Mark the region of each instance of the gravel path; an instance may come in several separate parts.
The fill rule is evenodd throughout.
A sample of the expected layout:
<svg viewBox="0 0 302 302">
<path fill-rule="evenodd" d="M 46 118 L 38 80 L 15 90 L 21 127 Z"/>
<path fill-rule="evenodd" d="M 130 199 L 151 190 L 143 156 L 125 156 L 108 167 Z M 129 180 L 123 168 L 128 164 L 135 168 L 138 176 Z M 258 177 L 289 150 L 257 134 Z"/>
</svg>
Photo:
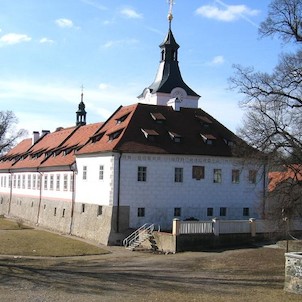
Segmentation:
<svg viewBox="0 0 302 302">
<path fill-rule="evenodd" d="M 109 302 L 116 301 L 208 301 L 214 299 L 228 301 L 301 301 L 297 296 L 288 294 L 283 292 L 282 262 L 275 270 L 260 273 L 256 270 L 249 271 L 244 267 L 238 267 L 237 261 L 242 261 L 253 252 L 253 257 L 259 257 L 255 253 L 262 251 L 262 256 L 268 253 L 268 257 L 274 253 L 279 260 L 283 258 L 283 251 L 268 249 L 242 250 L 226 251 L 219 253 L 182 253 L 174 255 L 160 255 L 138 252 L 131 252 L 119 247 L 110 247 L 111 253 L 106 255 L 68 258 L 48 258 L 0 257 L 0 301 L 35 302 L 51 302 L 62 301 L 66 302 L 99 301 Z"/>
</svg>

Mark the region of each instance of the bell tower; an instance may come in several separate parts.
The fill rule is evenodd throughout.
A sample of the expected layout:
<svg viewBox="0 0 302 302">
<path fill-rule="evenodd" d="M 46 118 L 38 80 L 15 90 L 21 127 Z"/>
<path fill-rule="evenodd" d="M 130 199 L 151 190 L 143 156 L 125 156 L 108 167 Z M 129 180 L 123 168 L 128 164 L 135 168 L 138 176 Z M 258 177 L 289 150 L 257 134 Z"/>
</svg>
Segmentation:
<svg viewBox="0 0 302 302">
<path fill-rule="evenodd" d="M 76 113 L 76 126 L 79 126 L 86 125 L 86 116 L 87 112 L 85 110 L 85 105 L 83 101 L 83 88 L 82 86 L 81 101 L 78 106 L 78 109 Z"/>
<path fill-rule="evenodd" d="M 149 87 L 145 88 L 141 95 L 138 96 L 139 102 L 154 105 L 161 105 L 176 106 L 176 102 L 178 107 L 198 108 L 198 101 L 200 96 L 195 92 L 183 81 L 178 63 L 178 49 L 180 47 L 176 41 L 172 32 L 173 8 L 174 3 L 173 0 L 169 0 L 169 14 L 168 12 L 169 30 L 163 42 L 159 46 L 161 50 L 161 58 L 156 77 L 153 83 Z"/>
</svg>

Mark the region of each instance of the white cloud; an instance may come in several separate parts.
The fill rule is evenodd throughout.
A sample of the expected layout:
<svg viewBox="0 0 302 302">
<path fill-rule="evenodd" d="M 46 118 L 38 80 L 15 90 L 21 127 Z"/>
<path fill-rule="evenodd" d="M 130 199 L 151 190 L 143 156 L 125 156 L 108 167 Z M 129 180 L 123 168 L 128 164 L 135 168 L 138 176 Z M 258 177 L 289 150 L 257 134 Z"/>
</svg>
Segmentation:
<svg viewBox="0 0 302 302">
<path fill-rule="evenodd" d="M 100 83 L 99 86 L 100 91 L 101 90 L 105 90 L 109 88 L 109 85 L 105 83 Z"/>
<path fill-rule="evenodd" d="M 224 63 L 225 61 L 223 56 L 219 55 L 220 56 L 215 56 L 210 63 L 210 65 L 220 65 Z"/>
<path fill-rule="evenodd" d="M 24 42 L 28 42 L 31 41 L 32 38 L 25 34 L 24 34 L 8 33 L 10 34 L 3 35 L 0 39 L 0 45 L 11 45 L 20 43 Z"/>
<path fill-rule="evenodd" d="M 138 13 L 133 9 L 129 8 L 125 8 L 121 10 L 120 13 L 127 18 L 132 19 L 142 19 L 143 17 L 143 15 Z"/>
<path fill-rule="evenodd" d="M 54 42 L 54 41 L 48 38 L 44 37 L 42 38 L 41 38 L 39 42 L 42 44 L 53 44 Z"/>
<path fill-rule="evenodd" d="M 106 9 L 108 8 L 100 4 L 95 1 L 91 0 L 80 0 L 84 3 L 91 6 L 96 8 L 102 11 L 108 10 Z"/>
<path fill-rule="evenodd" d="M 138 42 L 138 40 L 134 39 L 125 39 L 123 40 L 111 40 L 106 42 L 103 46 L 103 48 L 110 48 L 115 47 L 121 45 L 128 45 L 137 44 Z"/>
<path fill-rule="evenodd" d="M 221 1 L 215 1 L 217 2 L 222 5 L 223 5 L 224 8 L 220 8 L 216 6 L 210 5 L 206 5 L 201 7 L 196 10 L 196 14 L 210 19 L 214 19 L 216 20 L 229 22 L 237 20 L 241 18 L 247 19 L 246 15 L 247 16 L 253 16 L 257 15 L 260 11 L 251 9 L 245 5 L 227 5 L 225 4 Z"/>
<path fill-rule="evenodd" d="M 60 19 L 55 20 L 55 22 L 59 27 L 66 28 L 72 28 L 74 26 L 73 21 L 69 19 L 62 18 Z"/>
</svg>

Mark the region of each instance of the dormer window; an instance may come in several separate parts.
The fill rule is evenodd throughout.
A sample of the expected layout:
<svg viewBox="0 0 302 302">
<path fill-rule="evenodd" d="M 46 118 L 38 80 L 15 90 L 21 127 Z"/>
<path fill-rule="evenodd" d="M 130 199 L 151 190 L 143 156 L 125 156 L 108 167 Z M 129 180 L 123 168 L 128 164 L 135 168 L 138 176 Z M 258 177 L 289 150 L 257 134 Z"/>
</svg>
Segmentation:
<svg viewBox="0 0 302 302">
<path fill-rule="evenodd" d="M 154 120 L 158 123 L 161 124 L 165 122 L 166 120 L 166 119 L 163 114 L 159 113 L 150 113 L 150 114 L 153 119 Z"/>
<path fill-rule="evenodd" d="M 142 132 L 146 138 L 152 141 L 154 141 L 159 134 L 154 130 L 148 129 L 141 129 Z"/>
<path fill-rule="evenodd" d="M 173 132 L 169 132 L 169 134 L 172 140 L 177 143 L 180 143 L 182 139 L 181 135 L 178 134 Z"/>
<path fill-rule="evenodd" d="M 234 145 L 234 142 L 230 140 L 226 139 L 224 139 L 225 144 L 231 147 L 235 146 Z"/>
<path fill-rule="evenodd" d="M 129 114 L 129 113 L 126 114 L 116 119 L 116 124 L 120 124 L 125 121 Z"/>
<path fill-rule="evenodd" d="M 124 129 L 120 129 L 120 130 L 107 134 L 109 138 L 109 141 L 113 141 L 115 139 L 119 137 L 123 130 Z"/>
<path fill-rule="evenodd" d="M 103 132 L 98 134 L 97 134 L 92 137 L 91 140 L 92 143 L 96 143 L 97 141 L 101 141 L 100 140 L 103 136 L 105 132 Z"/>
<path fill-rule="evenodd" d="M 205 128 L 207 128 L 213 123 L 208 117 L 200 115 L 196 115 L 196 118 L 200 121 L 201 125 Z"/>
<path fill-rule="evenodd" d="M 211 145 L 215 142 L 216 138 L 216 137 L 210 134 L 201 134 L 200 133 L 201 137 L 206 144 Z"/>
</svg>

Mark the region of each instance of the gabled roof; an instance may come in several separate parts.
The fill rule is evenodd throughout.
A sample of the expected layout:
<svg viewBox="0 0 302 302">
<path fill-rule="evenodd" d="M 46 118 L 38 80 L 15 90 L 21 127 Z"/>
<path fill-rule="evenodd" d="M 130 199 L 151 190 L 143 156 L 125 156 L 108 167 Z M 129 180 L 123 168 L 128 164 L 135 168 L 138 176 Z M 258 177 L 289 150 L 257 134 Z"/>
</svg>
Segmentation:
<svg viewBox="0 0 302 302">
<path fill-rule="evenodd" d="M 32 146 L 32 139 L 26 139 L 20 143 L 8 153 L 0 159 L 0 170 L 9 170 L 20 169 L 28 170 L 53 167 L 67 167 L 72 165 L 75 161 L 75 151 L 79 149 L 88 142 L 91 136 L 101 127 L 103 123 L 97 123 L 89 125 L 66 128 L 58 128 L 58 130 L 52 133 L 47 134 L 43 136 Z"/>
<path fill-rule="evenodd" d="M 201 109 L 187 108 L 183 108 L 179 111 L 174 111 L 172 107 L 164 106 L 141 104 L 137 104 L 120 108 L 104 125 L 95 136 L 99 135 L 99 140 L 91 140 L 76 154 L 84 154 L 113 151 L 129 153 L 181 154 L 192 155 L 233 156 L 231 145 L 229 142 L 236 142 L 237 138 L 236 135 L 222 125 L 211 116 Z M 127 113 L 127 118 L 121 123 L 116 122 L 119 116 L 123 116 Z M 196 116 L 204 116 L 207 121 L 206 127 Z M 207 139 L 213 139 L 213 143 L 209 145 L 201 137 L 202 133 Z M 152 116 L 160 116 L 164 123 L 158 123 Z M 173 140 L 174 137 L 181 138 L 181 140 Z M 116 132 L 116 137 L 110 137 Z"/>
</svg>

